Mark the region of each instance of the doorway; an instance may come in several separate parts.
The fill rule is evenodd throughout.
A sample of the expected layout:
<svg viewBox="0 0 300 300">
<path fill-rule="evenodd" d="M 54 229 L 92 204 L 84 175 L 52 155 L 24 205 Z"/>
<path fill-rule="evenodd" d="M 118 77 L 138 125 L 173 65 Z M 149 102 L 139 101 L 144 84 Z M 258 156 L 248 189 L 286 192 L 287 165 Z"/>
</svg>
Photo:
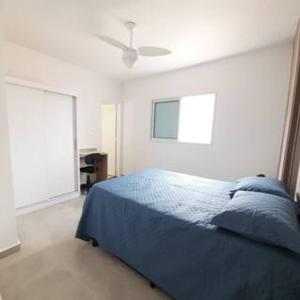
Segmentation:
<svg viewBox="0 0 300 300">
<path fill-rule="evenodd" d="M 120 108 L 120 104 L 103 104 L 102 107 L 102 119 L 101 117 L 102 123 L 102 151 L 108 153 L 108 177 L 114 177 L 119 175 L 118 169 L 119 163 L 118 155 L 119 151 L 118 152 L 119 146 L 119 126 Z"/>
</svg>

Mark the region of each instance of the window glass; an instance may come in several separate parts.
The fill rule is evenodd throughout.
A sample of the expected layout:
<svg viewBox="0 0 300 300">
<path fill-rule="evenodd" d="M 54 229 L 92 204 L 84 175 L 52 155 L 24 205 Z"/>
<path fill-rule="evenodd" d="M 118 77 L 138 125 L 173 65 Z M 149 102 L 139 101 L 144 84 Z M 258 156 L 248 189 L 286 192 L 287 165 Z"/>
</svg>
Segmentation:
<svg viewBox="0 0 300 300">
<path fill-rule="evenodd" d="M 180 106 L 179 127 L 179 132 L 178 139 L 180 142 L 197 143 L 206 144 L 210 144 L 212 139 L 213 119 L 214 114 L 215 94 L 205 94 L 207 95 L 202 95 L 185 97 L 181 98 Z"/>
<path fill-rule="evenodd" d="M 153 137 L 160 139 L 177 139 L 178 130 L 179 108 L 179 100 L 173 100 L 171 101 L 165 101 L 155 102 L 154 107 L 154 120 Z"/>
</svg>

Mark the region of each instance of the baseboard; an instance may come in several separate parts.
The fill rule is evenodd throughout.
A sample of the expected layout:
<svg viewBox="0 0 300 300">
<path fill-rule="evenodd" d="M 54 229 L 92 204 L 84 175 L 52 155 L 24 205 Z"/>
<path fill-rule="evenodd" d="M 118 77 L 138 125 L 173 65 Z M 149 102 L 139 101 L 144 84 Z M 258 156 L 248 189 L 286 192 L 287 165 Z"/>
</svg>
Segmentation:
<svg viewBox="0 0 300 300">
<path fill-rule="evenodd" d="M 7 248 L 0 250 L 0 259 L 6 257 L 19 251 L 21 246 L 21 244 L 19 240 L 17 243 Z M 1 297 L 0 299 L 1 300 Z"/>
<path fill-rule="evenodd" d="M 41 209 L 49 207 L 66 201 L 71 200 L 80 196 L 80 192 L 78 191 L 60 196 L 53 198 L 40 202 L 30 205 L 22 207 L 16 209 L 16 216 L 27 214 L 35 211 Z"/>
</svg>

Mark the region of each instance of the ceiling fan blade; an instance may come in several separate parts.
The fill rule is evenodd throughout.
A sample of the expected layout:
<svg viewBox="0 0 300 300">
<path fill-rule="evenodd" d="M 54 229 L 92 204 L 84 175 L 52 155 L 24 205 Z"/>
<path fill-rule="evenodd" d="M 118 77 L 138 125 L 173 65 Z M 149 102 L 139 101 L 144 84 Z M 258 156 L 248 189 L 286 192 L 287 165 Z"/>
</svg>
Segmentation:
<svg viewBox="0 0 300 300">
<path fill-rule="evenodd" d="M 156 47 L 144 46 L 146 47 L 139 47 L 138 49 L 139 55 L 146 56 L 160 56 L 167 55 L 171 53 L 171 51 L 167 49 Z"/>
<path fill-rule="evenodd" d="M 114 39 L 110 37 L 102 35 L 97 35 L 97 37 L 103 41 L 122 50 L 126 50 L 129 48 L 126 45 L 121 42 Z"/>
</svg>

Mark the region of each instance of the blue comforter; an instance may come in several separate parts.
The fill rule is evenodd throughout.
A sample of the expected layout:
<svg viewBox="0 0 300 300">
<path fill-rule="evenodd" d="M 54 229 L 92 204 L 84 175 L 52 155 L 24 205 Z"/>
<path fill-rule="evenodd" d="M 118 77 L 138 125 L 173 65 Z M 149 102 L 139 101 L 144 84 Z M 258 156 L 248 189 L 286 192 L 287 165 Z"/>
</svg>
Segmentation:
<svg viewBox="0 0 300 300">
<path fill-rule="evenodd" d="M 148 170 L 127 176 L 99 183 L 93 186 L 86 199 L 76 236 L 84 240 L 96 239 L 100 246 L 121 259 L 166 291 L 174 298 L 185 300 L 193 299 L 210 300 L 255 300 L 268 299 L 293 300 L 300 299 L 300 256 L 286 250 L 259 243 L 209 224 L 211 220 L 229 200 L 228 193 L 234 184 L 159 170 Z"/>
</svg>

